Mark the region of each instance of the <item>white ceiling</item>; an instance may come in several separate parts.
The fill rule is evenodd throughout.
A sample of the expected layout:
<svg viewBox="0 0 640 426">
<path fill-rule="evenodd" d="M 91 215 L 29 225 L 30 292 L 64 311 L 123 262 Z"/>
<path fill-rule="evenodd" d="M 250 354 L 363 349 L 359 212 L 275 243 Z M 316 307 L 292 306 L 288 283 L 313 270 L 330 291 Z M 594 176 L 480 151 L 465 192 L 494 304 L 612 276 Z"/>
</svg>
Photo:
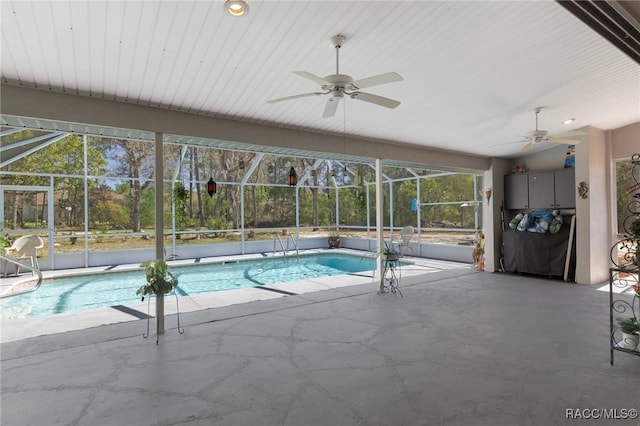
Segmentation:
<svg viewBox="0 0 640 426">
<path fill-rule="evenodd" d="M 608 130 L 640 121 L 640 66 L 555 2 L 317 1 L 250 1 L 250 15 L 235 19 L 223 10 L 223 1 L 1 1 L 2 18 L 1 77 L 3 82 L 161 107 L 214 116 L 334 134 L 342 133 L 345 122 L 348 135 L 379 139 L 488 156 L 513 157 L 520 153 L 522 137 L 535 127 L 534 107 L 545 106 L 540 115 L 540 128 L 558 133 L 589 125 Z M 314 83 L 290 73 L 301 69 L 322 76 L 335 73 L 335 52 L 329 39 L 340 32 L 348 39 L 340 52 L 340 71 L 357 79 L 396 70 L 405 81 L 369 88 L 363 91 L 400 100 L 402 104 L 394 110 L 346 98 L 346 112 L 341 107 L 334 118 L 321 119 L 326 97 L 313 97 L 267 105 L 266 100 L 319 90 Z M 560 123 L 566 118 L 577 119 L 569 127 Z"/>
</svg>

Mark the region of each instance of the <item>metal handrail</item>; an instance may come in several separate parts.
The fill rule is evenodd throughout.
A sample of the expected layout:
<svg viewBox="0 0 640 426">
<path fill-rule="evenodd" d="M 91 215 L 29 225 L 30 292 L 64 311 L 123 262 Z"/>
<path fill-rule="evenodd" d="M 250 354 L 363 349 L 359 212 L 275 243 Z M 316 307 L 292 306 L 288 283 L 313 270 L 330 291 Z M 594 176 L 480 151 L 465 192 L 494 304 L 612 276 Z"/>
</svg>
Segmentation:
<svg viewBox="0 0 640 426">
<path fill-rule="evenodd" d="M 287 250 L 286 250 L 282 241 L 279 235 L 275 235 L 277 236 L 274 239 L 274 245 L 273 252 L 275 255 L 276 251 L 276 241 L 278 241 L 279 242 L 282 249 L 283 253 L 286 258 L 287 254 Z"/>
<path fill-rule="evenodd" d="M 299 253 L 299 251 L 297 243 L 293 236 L 290 234 L 288 234 L 287 243 L 287 251 L 289 248 L 289 240 L 291 240 L 296 251 L 296 257 L 298 257 Z"/>
<path fill-rule="evenodd" d="M 0 260 L 17 265 L 19 267 L 24 267 L 28 269 L 37 274 L 38 280 L 35 286 L 31 288 L 14 292 L 0 294 L 0 299 L 8 297 L 28 293 L 37 290 L 41 286 L 43 278 L 42 274 L 39 267 L 35 267 L 21 262 L 16 259 L 6 255 L 0 253 Z"/>
</svg>

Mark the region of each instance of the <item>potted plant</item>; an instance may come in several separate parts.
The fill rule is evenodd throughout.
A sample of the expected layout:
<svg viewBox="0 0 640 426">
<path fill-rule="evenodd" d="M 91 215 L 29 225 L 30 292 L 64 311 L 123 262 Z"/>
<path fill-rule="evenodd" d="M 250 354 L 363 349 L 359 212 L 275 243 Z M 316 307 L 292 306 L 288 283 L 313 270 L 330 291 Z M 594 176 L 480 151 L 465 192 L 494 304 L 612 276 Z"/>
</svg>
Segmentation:
<svg viewBox="0 0 640 426">
<path fill-rule="evenodd" d="M 640 340 L 640 323 L 636 318 L 630 317 L 632 318 L 618 318 L 617 321 L 623 335 L 622 341 L 620 343 L 621 346 L 627 349 L 635 350 Z"/>
<path fill-rule="evenodd" d="M 635 247 L 636 265 L 640 267 L 640 218 L 636 218 L 631 224 L 629 228 L 629 231 L 631 235 L 631 239 L 635 241 Z"/>
<path fill-rule="evenodd" d="M 142 300 L 143 302 L 146 295 L 155 295 L 156 297 L 160 297 L 172 291 L 178 284 L 178 279 L 168 270 L 169 268 L 166 262 L 162 259 L 161 259 L 147 261 L 142 264 L 147 282 L 138 288 L 135 294 L 142 296 Z"/>
<path fill-rule="evenodd" d="M 399 247 L 400 249 L 401 244 L 394 244 L 393 242 L 389 242 L 385 241 L 384 246 L 381 251 L 382 256 L 385 261 L 389 262 L 393 261 L 397 261 L 400 256 Z"/>
<path fill-rule="evenodd" d="M 337 229 L 329 232 L 328 241 L 329 248 L 339 248 L 340 244 L 340 235 Z"/>
</svg>

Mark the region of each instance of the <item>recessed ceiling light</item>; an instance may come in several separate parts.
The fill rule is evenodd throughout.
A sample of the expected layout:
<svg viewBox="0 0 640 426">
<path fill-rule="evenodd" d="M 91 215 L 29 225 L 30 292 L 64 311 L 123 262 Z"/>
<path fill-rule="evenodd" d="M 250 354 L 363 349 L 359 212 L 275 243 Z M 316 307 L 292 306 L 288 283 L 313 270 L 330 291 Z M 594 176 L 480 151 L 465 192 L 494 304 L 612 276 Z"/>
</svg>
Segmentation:
<svg viewBox="0 0 640 426">
<path fill-rule="evenodd" d="M 567 119 L 563 121 L 562 120 L 562 124 L 570 124 L 574 122 L 575 120 L 575 118 L 570 118 L 568 119 Z"/>
<path fill-rule="evenodd" d="M 249 10 L 248 1 L 246 0 L 225 0 L 225 7 L 230 14 L 234 16 L 240 16 L 248 14 Z"/>
</svg>

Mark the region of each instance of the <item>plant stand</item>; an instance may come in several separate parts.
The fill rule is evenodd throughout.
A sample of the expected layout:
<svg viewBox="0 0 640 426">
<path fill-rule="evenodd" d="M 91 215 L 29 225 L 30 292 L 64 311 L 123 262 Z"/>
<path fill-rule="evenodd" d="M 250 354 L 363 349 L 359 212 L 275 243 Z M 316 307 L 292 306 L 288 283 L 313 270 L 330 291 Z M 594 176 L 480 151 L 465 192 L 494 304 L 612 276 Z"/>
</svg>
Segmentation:
<svg viewBox="0 0 640 426">
<path fill-rule="evenodd" d="M 610 364 L 613 365 L 614 361 L 614 351 L 619 351 L 628 353 L 633 355 L 640 356 L 640 346 L 632 346 L 632 339 L 623 335 L 622 330 L 616 323 L 614 315 L 618 318 L 622 317 L 637 318 L 640 316 L 640 299 L 636 296 L 635 292 L 627 293 L 622 293 L 619 291 L 628 289 L 635 285 L 640 284 L 640 269 L 637 265 L 631 264 L 610 268 L 609 293 L 610 311 Z"/>
<path fill-rule="evenodd" d="M 158 322 L 157 324 L 156 337 L 156 345 L 160 344 L 159 343 L 159 337 L 164 331 L 164 295 L 159 295 L 161 296 L 156 296 L 156 315 L 157 319 L 162 321 L 162 323 Z M 179 303 L 178 296 L 174 289 L 170 294 L 173 294 L 176 299 L 176 306 L 178 330 L 179 334 L 183 334 L 185 330 L 180 328 L 180 322 Z M 146 334 L 143 334 L 143 338 L 148 338 L 150 334 L 150 307 L 151 296 L 148 297 L 147 329 Z M 161 308 L 162 312 L 159 312 Z"/>
<path fill-rule="evenodd" d="M 623 221 L 623 227 L 626 234 L 624 238 L 614 244 L 610 252 L 611 261 L 614 267 L 610 268 L 609 287 L 610 335 L 610 362 L 613 366 L 614 356 L 614 351 L 620 351 L 640 356 L 640 345 L 638 345 L 637 327 L 629 329 L 629 325 L 637 325 L 640 320 L 640 231 L 637 227 L 640 220 L 639 202 L 633 198 L 628 202 L 627 209 L 629 213 Z M 631 161 L 632 165 L 632 177 L 636 184 L 631 187 L 635 193 L 640 187 L 640 154 L 636 153 L 632 155 Z M 614 324 L 614 312 L 616 315 L 615 322 L 629 320 L 633 321 L 625 325 L 627 333 L 623 333 L 623 324 Z M 640 194 L 639 190 L 634 197 Z"/>
<path fill-rule="evenodd" d="M 397 255 L 396 257 L 388 257 L 383 260 L 383 273 L 381 279 L 380 287 L 377 294 L 388 293 L 396 294 L 397 292 L 402 298 L 403 296 L 399 288 L 399 284 L 401 276 L 400 265 Z"/>
</svg>

